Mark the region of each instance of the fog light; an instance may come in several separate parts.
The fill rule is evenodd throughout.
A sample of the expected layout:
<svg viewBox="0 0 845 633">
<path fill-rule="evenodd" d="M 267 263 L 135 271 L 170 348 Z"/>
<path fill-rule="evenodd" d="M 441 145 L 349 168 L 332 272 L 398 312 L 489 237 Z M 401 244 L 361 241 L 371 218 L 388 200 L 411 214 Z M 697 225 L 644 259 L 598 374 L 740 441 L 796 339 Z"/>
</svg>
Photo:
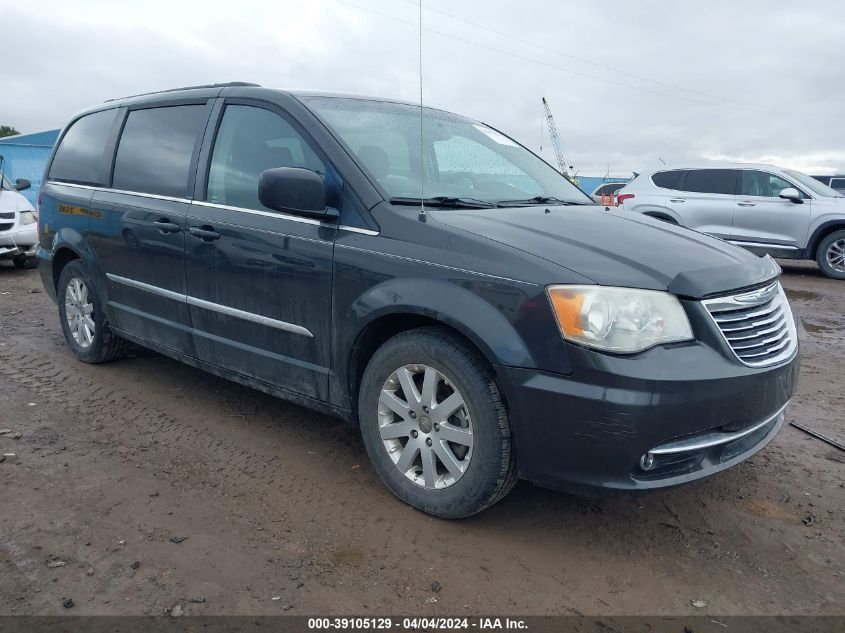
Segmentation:
<svg viewBox="0 0 845 633">
<path fill-rule="evenodd" d="M 653 467 L 654 463 L 654 455 L 650 453 L 646 453 L 641 457 L 640 462 L 640 466 L 642 470 L 647 471 Z"/>
</svg>

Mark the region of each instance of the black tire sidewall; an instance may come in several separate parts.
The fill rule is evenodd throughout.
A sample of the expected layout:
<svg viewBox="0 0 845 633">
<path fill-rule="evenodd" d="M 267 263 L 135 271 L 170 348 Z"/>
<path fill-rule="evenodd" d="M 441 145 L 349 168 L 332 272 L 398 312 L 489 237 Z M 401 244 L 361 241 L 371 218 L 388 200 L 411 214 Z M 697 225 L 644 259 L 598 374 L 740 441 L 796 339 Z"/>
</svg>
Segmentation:
<svg viewBox="0 0 845 633">
<path fill-rule="evenodd" d="M 817 251 L 816 260 L 818 266 L 821 272 L 827 277 L 840 280 L 845 280 L 845 273 L 837 271 L 829 266 L 827 259 L 827 252 L 831 244 L 836 241 L 841 239 L 845 239 L 845 230 L 840 230 L 832 233 L 824 238 L 820 243 Z"/>
<path fill-rule="evenodd" d="M 57 292 L 57 300 L 61 327 L 67 342 L 76 357 L 85 362 L 94 363 L 99 362 L 104 353 L 105 341 L 104 333 L 107 325 L 98 288 L 94 282 L 86 266 L 77 259 L 67 264 L 60 275 Z M 81 347 L 73 338 L 67 321 L 65 305 L 65 298 L 68 284 L 71 279 L 79 277 L 87 287 L 93 306 L 93 312 L 92 316 L 95 326 L 94 338 L 92 344 L 87 348 Z"/>
<path fill-rule="evenodd" d="M 364 442 L 373 466 L 383 481 L 400 499 L 425 512 L 446 518 L 460 518 L 476 513 L 491 503 L 492 494 L 502 475 L 501 469 L 503 446 L 510 434 L 502 430 L 503 407 L 490 371 L 485 372 L 473 353 L 454 338 L 435 330 L 418 330 L 398 335 L 383 345 L 373 356 L 365 372 L 359 393 L 359 421 Z M 436 368 L 452 382 L 464 398 L 471 416 L 473 435 L 473 453 L 467 470 L 457 482 L 445 489 L 427 490 L 415 484 L 396 468 L 384 447 L 379 433 L 377 412 L 380 393 L 385 381 L 396 369 L 409 364 L 424 364 Z M 492 387 L 497 393 L 491 394 Z"/>
</svg>

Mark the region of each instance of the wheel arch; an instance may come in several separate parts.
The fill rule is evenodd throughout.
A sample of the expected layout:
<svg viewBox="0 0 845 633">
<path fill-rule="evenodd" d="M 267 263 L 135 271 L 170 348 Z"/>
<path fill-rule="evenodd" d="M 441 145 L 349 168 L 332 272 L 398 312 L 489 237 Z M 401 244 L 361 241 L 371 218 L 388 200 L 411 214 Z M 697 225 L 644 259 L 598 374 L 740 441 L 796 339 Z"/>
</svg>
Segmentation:
<svg viewBox="0 0 845 633">
<path fill-rule="evenodd" d="M 804 259 L 815 259 L 817 254 L 817 250 L 820 244 L 827 236 L 836 231 L 841 230 L 845 230 L 845 219 L 838 219 L 825 222 L 815 229 L 804 251 L 803 256 Z"/>
<path fill-rule="evenodd" d="M 350 307 L 349 314 L 355 314 L 347 346 L 340 347 L 348 354 L 342 362 L 345 370 L 343 384 L 353 410 L 363 372 L 372 354 L 388 339 L 402 332 L 423 327 L 436 326 L 452 333 L 474 349 L 491 365 L 534 366 L 533 358 L 515 328 L 498 309 L 470 290 L 445 281 L 424 279 L 400 281 L 394 280 L 371 289 Z M 368 308 L 363 315 L 358 310 L 364 306 Z"/>
<path fill-rule="evenodd" d="M 100 282 L 98 273 L 99 267 L 95 255 L 81 234 L 71 229 L 65 228 L 58 231 L 53 242 L 51 263 L 52 269 L 52 277 L 54 288 L 57 289 L 59 279 L 62 271 L 69 262 L 75 260 L 80 260 L 86 265 L 93 276 L 95 281 Z"/>
<path fill-rule="evenodd" d="M 644 211 L 643 215 L 674 224 L 679 226 L 681 225 L 678 219 L 671 214 L 667 212 L 661 211 Z"/>
</svg>

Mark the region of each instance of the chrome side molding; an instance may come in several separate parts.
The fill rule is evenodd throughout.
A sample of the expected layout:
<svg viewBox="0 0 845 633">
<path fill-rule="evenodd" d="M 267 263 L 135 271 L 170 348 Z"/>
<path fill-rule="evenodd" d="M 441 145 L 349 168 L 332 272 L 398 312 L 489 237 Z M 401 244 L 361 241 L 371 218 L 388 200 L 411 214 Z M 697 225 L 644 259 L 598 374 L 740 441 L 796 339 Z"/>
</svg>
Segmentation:
<svg viewBox="0 0 845 633">
<path fill-rule="evenodd" d="M 106 277 L 113 282 L 148 292 L 169 299 L 255 323 L 299 335 L 314 338 L 314 334 L 305 327 L 216 303 L 172 291 L 132 279 L 106 272 Z"/>
</svg>

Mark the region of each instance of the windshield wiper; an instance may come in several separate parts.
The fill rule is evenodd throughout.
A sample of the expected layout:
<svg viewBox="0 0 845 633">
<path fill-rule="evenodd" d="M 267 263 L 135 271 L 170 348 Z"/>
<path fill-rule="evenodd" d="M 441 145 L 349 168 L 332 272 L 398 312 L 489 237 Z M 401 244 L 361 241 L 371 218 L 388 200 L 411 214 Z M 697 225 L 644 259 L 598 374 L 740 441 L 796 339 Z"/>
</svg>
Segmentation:
<svg viewBox="0 0 845 633">
<path fill-rule="evenodd" d="M 591 202 L 565 201 L 555 197 L 541 196 L 537 196 L 527 199 L 505 200 L 498 201 L 498 206 L 503 207 L 508 206 L 531 205 L 580 205 L 595 204 Z"/>
<path fill-rule="evenodd" d="M 390 202 L 394 204 L 405 205 L 413 205 L 418 206 L 422 204 L 433 207 L 450 208 L 492 208 L 496 206 L 494 203 L 472 198 L 445 196 L 437 196 L 422 199 L 418 197 L 391 197 Z"/>
</svg>

